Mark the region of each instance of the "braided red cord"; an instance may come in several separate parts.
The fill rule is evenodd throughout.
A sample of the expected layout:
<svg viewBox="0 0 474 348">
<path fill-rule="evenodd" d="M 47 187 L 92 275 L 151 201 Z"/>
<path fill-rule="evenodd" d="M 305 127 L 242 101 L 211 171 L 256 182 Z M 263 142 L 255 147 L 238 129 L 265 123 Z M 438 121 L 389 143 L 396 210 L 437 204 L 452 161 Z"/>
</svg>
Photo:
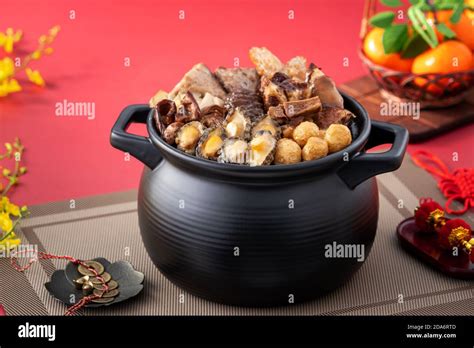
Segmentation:
<svg viewBox="0 0 474 348">
<path fill-rule="evenodd" d="M 32 264 L 36 262 L 41 259 L 62 259 L 67 260 L 75 264 L 84 266 L 84 267 L 88 268 L 101 283 L 104 289 L 101 294 L 106 293 L 109 287 L 106 283 L 103 277 L 97 273 L 95 269 L 89 266 L 83 261 L 72 257 L 67 255 L 58 255 L 50 254 L 42 252 L 37 252 L 36 257 L 30 258 L 27 264 L 23 266 L 18 265 L 17 256 L 26 253 L 31 253 L 31 250 L 21 250 L 12 252 L 11 257 L 11 264 L 18 272 L 23 272 L 30 268 Z M 102 297 L 102 295 L 92 295 L 83 297 L 79 302 L 68 308 L 64 315 L 69 316 L 75 314 L 78 310 L 82 308 L 94 299 Z"/>
<path fill-rule="evenodd" d="M 440 178 L 438 186 L 447 199 L 445 206 L 447 213 L 460 215 L 465 213 L 470 208 L 474 208 L 474 168 L 460 168 L 451 173 L 445 164 L 438 157 L 431 153 L 423 150 L 418 150 L 412 153 L 412 159 L 415 164 Z M 456 210 L 452 209 L 451 206 L 454 201 L 459 201 L 463 203 L 463 208 Z M 423 156 L 427 157 L 427 161 L 423 161 L 419 156 Z M 435 165 L 432 165 L 428 162 L 431 162 Z"/>
</svg>

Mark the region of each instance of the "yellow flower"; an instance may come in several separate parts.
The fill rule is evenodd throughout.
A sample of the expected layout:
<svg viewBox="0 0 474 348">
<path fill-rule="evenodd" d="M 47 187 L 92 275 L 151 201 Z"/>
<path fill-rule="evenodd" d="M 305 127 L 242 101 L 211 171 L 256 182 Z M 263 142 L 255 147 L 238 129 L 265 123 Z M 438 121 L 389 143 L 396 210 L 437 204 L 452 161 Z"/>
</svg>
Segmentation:
<svg viewBox="0 0 474 348">
<path fill-rule="evenodd" d="M 3 213 L 0 213 L 0 229 L 3 233 L 7 233 L 11 231 L 13 227 L 13 222 L 9 214 L 5 212 L 1 212 Z"/>
<path fill-rule="evenodd" d="M 43 78 L 38 70 L 33 70 L 30 68 L 26 68 L 25 72 L 26 72 L 28 79 L 33 83 L 39 86 L 43 87 L 45 84 L 45 82 Z"/>
<path fill-rule="evenodd" d="M 0 60 L 0 82 L 4 81 L 5 80 L 14 75 L 14 63 L 12 59 L 8 57 L 6 57 Z"/>
<path fill-rule="evenodd" d="M 8 79 L 0 83 L 0 97 L 7 96 L 8 94 L 21 91 L 22 89 L 17 80 L 15 79 Z"/>
<path fill-rule="evenodd" d="M 13 28 L 8 28 L 5 33 L 1 32 L 0 33 L 0 46 L 4 48 L 4 49 L 7 53 L 11 53 L 13 50 L 14 43 L 16 43 L 20 41 L 22 37 L 22 31 L 20 30 L 14 31 Z"/>
<path fill-rule="evenodd" d="M 4 238 L 6 239 L 0 241 L 0 253 L 5 253 L 3 252 L 8 251 L 16 247 L 21 244 L 21 241 L 18 237 L 17 239 L 14 233 L 12 233 L 8 238 Z"/>
</svg>

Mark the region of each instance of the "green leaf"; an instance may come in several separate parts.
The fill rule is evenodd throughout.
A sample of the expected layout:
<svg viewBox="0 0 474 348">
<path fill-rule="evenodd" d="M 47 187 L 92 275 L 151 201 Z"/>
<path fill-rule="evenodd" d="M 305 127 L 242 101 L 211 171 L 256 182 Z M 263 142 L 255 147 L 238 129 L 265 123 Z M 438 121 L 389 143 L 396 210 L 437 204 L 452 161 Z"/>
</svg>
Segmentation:
<svg viewBox="0 0 474 348">
<path fill-rule="evenodd" d="M 413 5 L 418 5 L 416 4 L 420 3 L 421 0 L 409 0 L 410 4 Z"/>
<path fill-rule="evenodd" d="M 389 27 L 385 29 L 382 40 L 384 51 L 387 54 L 399 52 L 403 47 L 405 43 L 408 38 L 408 28 L 407 24 L 397 24 Z"/>
<path fill-rule="evenodd" d="M 381 3 L 386 6 L 391 7 L 397 7 L 402 6 L 402 2 L 399 0 L 380 0 Z"/>
<path fill-rule="evenodd" d="M 450 22 L 454 24 L 458 23 L 460 21 L 462 13 L 464 9 L 464 4 L 463 2 L 459 2 L 455 7 L 453 11 L 453 13 L 450 18 Z"/>
<path fill-rule="evenodd" d="M 390 26 L 393 21 L 395 17 L 395 13 L 388 11 L 384 12 L 381 12 L 377 14 L 370 18 L 369 23 L 373 26 L 381 28 L 386 28 Z"/>
<path fill-rule="evenodd" d="M 404 59 L 414 58 L 415 57 L 427 50 L 429 47 L 428 43 L 417 33 L 416 33 L 410 37 L 407 41 L 402 51 L 401 56 Z"/>
<path fill-rule="evenodd" d="M 456 37 L 456 33 L 453 31 L 448 27 L 447 27 L 445 23 L 438 23 L 436 26 L 437 30 L 445 37 L 449 39 L 455 38 Z"/>
</svg>

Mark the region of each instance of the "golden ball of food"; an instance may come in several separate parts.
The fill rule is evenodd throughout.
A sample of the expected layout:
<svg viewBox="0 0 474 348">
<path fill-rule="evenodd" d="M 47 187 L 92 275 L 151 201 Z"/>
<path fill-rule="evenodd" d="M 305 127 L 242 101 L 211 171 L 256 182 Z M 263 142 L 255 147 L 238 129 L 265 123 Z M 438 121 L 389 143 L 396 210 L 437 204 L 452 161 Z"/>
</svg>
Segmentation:
<svg viewBox="0 0 474 348">
<path fill-rule="evenodd" d="M 326 141 L 318 137 L 310 137 L 306 143 L 302 150 L 302 156 L 304 161 L 307 161 L 321 158 L 327 156 L 328 152 L 328 145 Z"/>
<path fill-rule="evenodd" d="M 317 136 L 319 129 L 317 125 L 315 123 L 307 121 L 305 121 L 301 123 L 294 129 L 293 134 L 293 140 L 294 140 L 302 147 L 304 146 L 309 138 Z"/>
<path fill-rule="evenodd" d="M 323 130 L 320 129 L 318 132 L 318 134 L 316 136 L 321 139 L 324 139 L 325 135 L 325 132 L 327 131 Z"/>
<path fill-rule="evenodd" d="M 351 133 L 348 127 L 344 125 L 340 124 L 333 124 L 328 127 L 325 133 L 325 139 L 328 145 L 329 153 L 333 153 L 341 150 L 348 146 L 352 142 L 352 138 Z"/>
<path fill-rule="evenodd" d="M 299 145 L 294 141 L 286 138 L 281 138 L 283 139 L 278 140 L 276 147 L 274 163 L 277 164 L 291 164 L 301 162 L 301 149 Z"/>
</svg>

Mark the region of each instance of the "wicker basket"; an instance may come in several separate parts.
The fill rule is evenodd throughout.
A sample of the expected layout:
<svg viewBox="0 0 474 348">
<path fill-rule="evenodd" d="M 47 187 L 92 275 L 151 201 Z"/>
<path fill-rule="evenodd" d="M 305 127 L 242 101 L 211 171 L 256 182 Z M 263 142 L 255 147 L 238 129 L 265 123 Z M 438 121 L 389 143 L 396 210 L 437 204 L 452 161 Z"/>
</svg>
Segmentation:
<svg viewBox="0 0 474 348">
<path fill-rule="evenodd" d="M 361 49 L 359 55 L 374 79 L 381 88 L 381 95 L 388 100 L 402 102 L 419 102 L 421 108 L 435 108 L 451 106 L 460 102 L 466 97 L 469 91 L 474 85 L 474 69 L 460 72 L 441 74 L 425 74 L 419 75 L 408 72 L 403 72 L 397 71 L 375 64 L 366 57 Z M 376 3 L 372 0 L 366 0 L 360 35 L 361 41 L 361 45 L 368 29 L 368 20 L 376 11 Z"/>
</svg>

